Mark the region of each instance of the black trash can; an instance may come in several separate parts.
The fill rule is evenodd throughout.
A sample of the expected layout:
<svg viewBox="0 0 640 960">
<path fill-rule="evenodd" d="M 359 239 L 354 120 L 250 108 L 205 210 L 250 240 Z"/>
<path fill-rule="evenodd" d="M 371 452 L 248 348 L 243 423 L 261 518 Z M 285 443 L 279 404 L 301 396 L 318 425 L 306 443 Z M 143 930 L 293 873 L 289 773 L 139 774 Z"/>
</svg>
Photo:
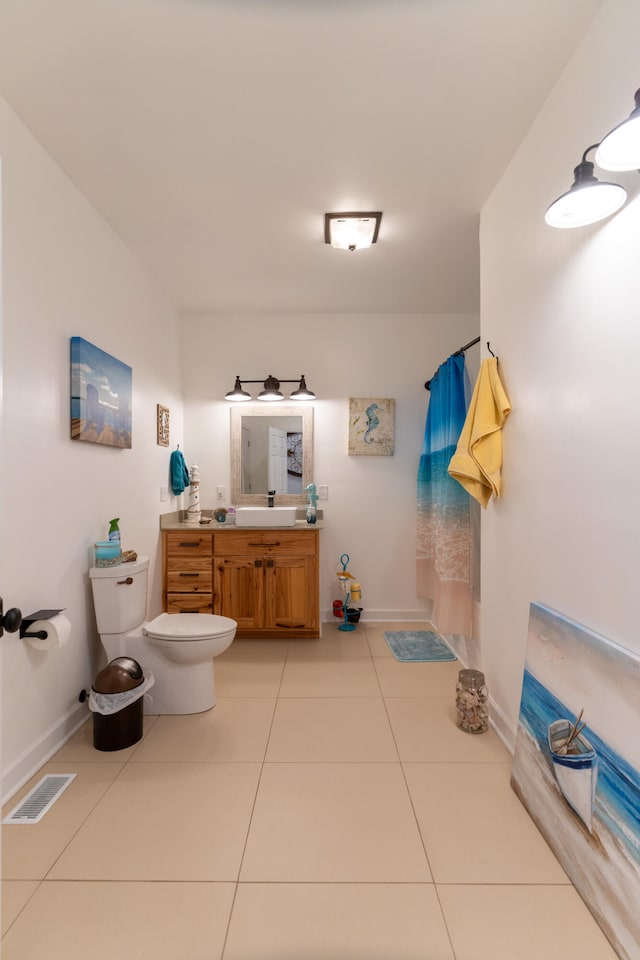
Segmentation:
<svg viewBox="0 0 640 960">
<path fill-rule="evenodd" d="M 144 697 L 142 696 L 120 709 L 108 714 L 93 712 L 93 744 L 96 749 L 102 751 L 114 751 L 126 748 L 136 743 L 143 737 L 143 707 Z M 106 698 L 130 691 L 140 686 L 144 681 L 143 669 L 138 662 L 128 657 L 120 657 L 111 661 L 95 678 L 92 688 L 94 692 Z"/>
</svg>

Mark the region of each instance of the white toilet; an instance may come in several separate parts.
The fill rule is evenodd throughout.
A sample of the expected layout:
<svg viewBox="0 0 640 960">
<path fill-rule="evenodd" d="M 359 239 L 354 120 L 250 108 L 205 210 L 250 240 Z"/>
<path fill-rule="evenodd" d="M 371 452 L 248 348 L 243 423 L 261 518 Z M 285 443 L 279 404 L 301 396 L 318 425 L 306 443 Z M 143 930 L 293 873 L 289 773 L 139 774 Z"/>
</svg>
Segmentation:
<svg viewBox="0 0 640 960">
<path fill-rule="evenodd" d="M 150 691 L 151 704 L 145 696 L 145 712 L 152 714 L 193 714 L 211 709 L 215 704 L 214 657 L 228 648 L 235 637 L 237 623 L 228 617 L 198 613 L 176 614 L 163 613 L 151 621 L 145 622 L 149 559 L 139 556 L 137 561 L 112 567 L 92 567 L 90 574 L 98 632 L 109 662 L 118 656 L 130 656 L 140 663 L 145 673 L 152 672 L 156 681 Z"/>
</svg>

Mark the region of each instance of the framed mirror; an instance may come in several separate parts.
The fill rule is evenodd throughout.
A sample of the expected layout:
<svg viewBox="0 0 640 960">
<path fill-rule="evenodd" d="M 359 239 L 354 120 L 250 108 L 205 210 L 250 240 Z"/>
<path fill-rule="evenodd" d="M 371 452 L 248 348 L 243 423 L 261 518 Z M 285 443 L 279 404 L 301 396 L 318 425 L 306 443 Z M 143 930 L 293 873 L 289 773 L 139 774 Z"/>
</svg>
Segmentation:
<svg viewBox="0 0 640 960">
<path fill-rule="evenodd" d="M 264 504 L 269 490 L 275 488 L 277 496 L 276 503 L 282 505 L 302 505 L 306 503 L 305 487 L 313 480 L 313 408 L 303 404 L 271 405 L 259 404 L 233 405 L 230 410 L 231 418 L 231 502 L 236 505 Z"/>
</svg>

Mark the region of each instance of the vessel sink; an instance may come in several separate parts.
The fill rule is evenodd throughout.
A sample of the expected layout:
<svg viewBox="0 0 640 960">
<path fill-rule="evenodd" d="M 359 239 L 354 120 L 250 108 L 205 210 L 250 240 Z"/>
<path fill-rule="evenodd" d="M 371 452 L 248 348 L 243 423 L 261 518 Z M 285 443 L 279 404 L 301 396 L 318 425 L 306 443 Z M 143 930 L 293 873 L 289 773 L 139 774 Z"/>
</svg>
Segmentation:
<svg viewBox="0 0 640 960">
<path fill-rule="evenodd" d="M 259 506 L 247 506 L 236 508 L 236 525 L 242 527 L 291 527 L 296 525 L 296 506 L 265 507 Z"/>
</svg>

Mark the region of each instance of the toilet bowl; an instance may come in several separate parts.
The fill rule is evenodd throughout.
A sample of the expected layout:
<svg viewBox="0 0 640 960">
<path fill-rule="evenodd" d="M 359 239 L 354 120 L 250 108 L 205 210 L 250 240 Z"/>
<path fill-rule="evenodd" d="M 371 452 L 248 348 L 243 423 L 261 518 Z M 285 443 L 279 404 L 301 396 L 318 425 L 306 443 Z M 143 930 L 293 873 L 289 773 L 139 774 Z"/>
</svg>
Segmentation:
<svg viewBox="0 0 640 960">
<path fill-rule="evenodd" d="M 212 708 L 216 703 L 214 657 L 226 650 L 234 638 L 237 625 L 231 618 L 206 614 L 161 614 L 150 621 L 145 621 L 149 559 L 140 556 L 136 561 L 115 567 L 91 568 L 90 574 L 98 632 L 108 661 L 120 656 L 130 656 L 140 663 L 146 674 L 152 672 L 155 680 L 150 697 L 145 697 L 144 711 L 150 714 L 187 714 L 203 712 Z"/>
</svg>

